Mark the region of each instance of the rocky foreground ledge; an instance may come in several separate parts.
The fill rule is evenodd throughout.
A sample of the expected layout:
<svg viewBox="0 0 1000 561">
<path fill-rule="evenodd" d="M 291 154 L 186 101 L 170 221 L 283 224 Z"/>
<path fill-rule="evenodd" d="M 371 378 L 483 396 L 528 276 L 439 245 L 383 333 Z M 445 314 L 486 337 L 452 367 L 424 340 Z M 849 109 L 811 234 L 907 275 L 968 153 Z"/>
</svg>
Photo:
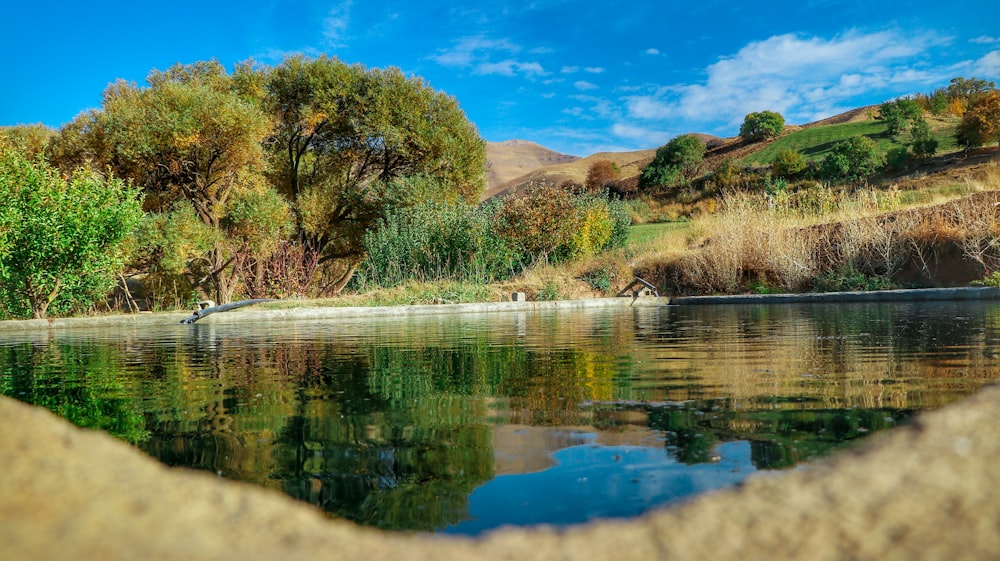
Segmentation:
<svg viewBox="0 0 1000 561">
<path fill-rule="evenodd" d="M 282 560 L 527 560 L 544 559 L 631 560 L 695 559 L 716 561 L 805 559 L 974 560 L 1000 559 L 1000 388 L 994 385 L 955 405 L 923 415 L 904 427 L 875 435 L 861 445 L 803 469 L 757 477 L 738 488 L 710 494 L 678 507 L 631 521 L 598 523 L 560 532 L 548 529 L 503 530 L 478 540 L 392 534 L 329 520 L 311 507 L 274 492 L 216 478 L 210 474 L 168 468 L 110 436 L 73 427 L 47 411 L 0 397 L 0 559 L 6 560 Z"/>
</svg>

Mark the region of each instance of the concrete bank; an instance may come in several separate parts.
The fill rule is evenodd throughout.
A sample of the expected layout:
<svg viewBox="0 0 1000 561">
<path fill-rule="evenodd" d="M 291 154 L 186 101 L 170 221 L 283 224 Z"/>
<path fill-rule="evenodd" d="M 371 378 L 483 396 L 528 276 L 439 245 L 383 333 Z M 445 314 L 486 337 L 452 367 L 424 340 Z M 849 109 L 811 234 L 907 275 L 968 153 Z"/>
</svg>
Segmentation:
<svg viewBox="0 0 1000 561">
<path fill-rule="evenodd" d="M 551 310 L 570 310 L 594 308 L 617 308 L 635 306 L 660 306 L 668 303 L 668 298 L 645 297 L 634 300 L 629 297 L 527 302 L 502 302 L 372 307 L 307 307 L 272 309 L 263 309 L 259 307 L 247 307 L 223 313 L 212 314 L 198 321 L 199 324 L 218 324 L 254 321 L 311 320 L 369 317 L 402 317 L 409 316 L 477 313 L 500 313 Z M 43 320 L 28 320 L 0 321 L 0 332 L 47 329 L 72 329 L 129 325 L 142 326 L 175 325 L 184 319 L 191 316 L 191 312 L 169 312 L 71 318 L 58 318 Z"/>
<path fill-rule="evenodd" d="M 879 291 L 785 294 L 701 296 L 683 297 L 675 297 L 670 300 L 671 305 L 691 306 L 696 305 L 741 305 L 764 304 L 821 303 L 907 302 L 961 300 L 1000 300 L 1000 289 L 993 287 L 957 287 L 953 288 L 910 289 Z"/>
<path fill-rule="evenodd" d="M 802 469 L 754 477 L 738 488 L 709 494 L 680 506 L 629 521 L 601 522 L 560 532 L 545 528 L 503 530 L 478 540 L 384 533 L 324 517 L 318 510 L 276 492 L 220 479 L 208 473 L 169 468 L 105 434 L 76 428 L 45 410 L 0 397 L 0 555 L 5 561 L 90 560 L 295 560 L 436 561 L 627 560 L 676 559 L 724 561 L 843 560 L 979 560 L 1000 558 L 1000 408 L 1000 387 L 990 387 L 958 404 L 917 417 L 911 424 L 874 436 L 857 447 Z"/>
</svg>

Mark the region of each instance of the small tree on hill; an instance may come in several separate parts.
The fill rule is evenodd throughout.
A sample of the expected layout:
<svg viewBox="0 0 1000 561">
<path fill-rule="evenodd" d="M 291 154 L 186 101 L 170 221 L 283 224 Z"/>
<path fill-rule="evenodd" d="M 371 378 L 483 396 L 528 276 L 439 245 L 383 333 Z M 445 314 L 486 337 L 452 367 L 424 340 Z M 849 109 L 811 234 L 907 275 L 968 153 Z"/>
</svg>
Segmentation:
<svg viewBox="0 0 1000 561">
<path fill-rule="evenodd" d="M 993 91 L 976 100 L 964 114 L 963 119 L 956 132 L 956 136 L 960 144 L 969 147 L 976 147 L 984 145 L 995 140 L 1000 141 L 1000 91 Z"/>
<path fill-rule="evenodd" d="M 906 133 L 912 133 L 915 127 L 920 123 L 924 122 L 921 109 L 918 103 L 911 99 L 899 99 L 892 101 L 883 103 L 880 107 L 880 118 L 886 122 L 887 126 L 887 133 L 893 137 L 898 137 Z"/>
<path fill-rule="evenodd" d="M 695 177 L 700 170 L 704 158 L 705 144 L 692 135 L 684 135 L 677 137 L 658 149 L 653 160 L 642 170 L 639 181 L 640 189 L 662 186 L 669 186 L 674 185 L 682 179 L 690 180 Z"/>
<path fill-rule="evenodd" d="M 748 113 L 740 129 L 740 137 L 746 141 L 753 142 L 759 141 L 778 136 L 782 132 L 785 121 L 783 117 L 780 113 L 769 111 L 763 111 Z"/>
<path fill-rule="evenodd" d="M 616 164 L 609 160 L 600 160 L 591 165 L 588 171 L 586 182 L 586 190 L 589 192 L 598 192 L 606 190 L 613 186 L 620 176 L 620 171 Z"/>
<path fill-rule="evenodd" d="M 886 157 L 876 142 L 864 136 L 855 136 L 836 144 L 825 158 L 821 167 L 822 176 L 828 180 L 837 181 L 860 181 L 865 180 L 879 171 L 886 163 Z"/>
</svg>

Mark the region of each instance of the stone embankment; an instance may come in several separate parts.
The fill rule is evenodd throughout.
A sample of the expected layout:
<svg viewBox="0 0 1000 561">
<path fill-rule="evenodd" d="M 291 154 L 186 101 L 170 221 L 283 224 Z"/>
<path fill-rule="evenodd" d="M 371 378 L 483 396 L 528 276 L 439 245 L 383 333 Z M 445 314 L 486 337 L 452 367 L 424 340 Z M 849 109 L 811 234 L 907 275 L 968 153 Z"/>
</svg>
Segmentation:
<svg viewBox="0 0 1000 561">
<path fill-rule="evenodd" d="M 874 435 L 860 446 L 802 469 L 756 477 L 738 488 L 709 494 L 686 504 L 629 521 L 603 522 L 562 531 L 548 529 L 502 530 L 478 540 L 385 533 L 330 519 L 314 509 L 275 492 L 219 479 L 209 474 L 168 468 L 124 443 L 103 434 L 76 428 L 45 410 L 0 397 L 0 555 L 4 561 L 91 560 L 356 560 L 606 560 L 696 559 L 701 560 L 980 560 L 1000 557 L 1000 387 L 990 387 L 956 405 L 921 415 L 907 426 Z"/>
</svg>

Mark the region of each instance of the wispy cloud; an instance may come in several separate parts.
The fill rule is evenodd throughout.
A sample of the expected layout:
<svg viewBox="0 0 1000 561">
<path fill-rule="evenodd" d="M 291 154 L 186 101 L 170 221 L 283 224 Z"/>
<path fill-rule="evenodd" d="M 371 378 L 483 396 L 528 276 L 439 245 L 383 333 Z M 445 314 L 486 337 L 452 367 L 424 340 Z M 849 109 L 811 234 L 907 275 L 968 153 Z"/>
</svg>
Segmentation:
<svg viewBox="0 0 1000 561">
<path fill-rule="evenodd" d="M 649 55 L 654 56 L 660 55 L 661 53 L 658 49 L 654 48 L 650 48 L 646 49 L 645 54 Z"/>
<path fill-rule="evenodd" d="M 331 47 L 343 47 L 346 43 L 346 34 L 350 21 L 350 11 L 354 0 L 349 0 L 339 4 L 330 10 L 324 20 L 323 25 L 323 34 L 326 44 Z"/>
<path fill-rule="evenodd" d="M 460 38 L 451 48 L 442 50 L 429 58 L 443 66 L 473 69 L 473 74 L 511 76 L 521 75 L 530 76 L 547 75 L 540 62 L 519 60 L 510 56 L 520 53 L 521 47 L 506 39 L 493 39 L 482 36 Z"/>
<path fill-rule="evenodd" d="M 587 81 L 581 80 L 574 82 L 574 86 L 577 90 L 584 91 L 596 89 L 599 87 L 597 85 Z"/>
<path fill-rule="evenodd" d="M 971 42 L 977 44 L 989 44 L 1000 43 L 1000 37 L 993 37 L 983 35 L 970 40 Z"/>
</svg>

